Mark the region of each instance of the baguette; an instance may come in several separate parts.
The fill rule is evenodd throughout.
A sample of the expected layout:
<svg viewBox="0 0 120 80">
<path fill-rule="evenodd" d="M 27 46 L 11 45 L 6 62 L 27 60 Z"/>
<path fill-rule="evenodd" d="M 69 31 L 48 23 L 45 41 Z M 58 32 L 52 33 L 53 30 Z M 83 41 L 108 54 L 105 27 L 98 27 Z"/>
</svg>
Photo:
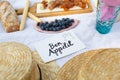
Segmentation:
<svg viewBox="0 0 120 80">
<path fill-rule="evenodd" d="M 8 1 L 1 1 L 0 4 L 0 21 L 2 22 L 3 28 L 4 28 L 6 32 L 12 32 L 20 30 L 19 29 L 19 22 L 18 17 L 14 9 Z"/>
<path fill-rule="evenodd" d="M 33 15 L 32 13 L 28 12 L 28 16 L 32 19 L 38 22 L 42 22 L 39 18 Z"/>
<path fill-rule="evenodd" d="M 24 27 L 26 20 L 28 12 L 28 9 L 30 4 L 30 0 L 27 0 L 25 8 L 23 12 L 22 19 L 20 26 L 20 30 L 23 30 L 24 28 Z"/>
</svg>

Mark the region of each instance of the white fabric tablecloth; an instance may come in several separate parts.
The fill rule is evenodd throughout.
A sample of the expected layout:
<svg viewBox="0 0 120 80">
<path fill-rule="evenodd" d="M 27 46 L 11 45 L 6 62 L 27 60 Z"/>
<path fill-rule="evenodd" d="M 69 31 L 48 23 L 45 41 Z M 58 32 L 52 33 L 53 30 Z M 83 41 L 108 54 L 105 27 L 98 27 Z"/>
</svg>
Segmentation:
<svg viewBox="0 0 120 80">
<path fill-rule="evenodd" d="M 104 34 L 100 34 L 96 31 L 95 26 L 96 14 L 94 6 L 93 5 L 93 9 L 94 11 L 92 13 L 78 14 L 63 16 L 59 16 L 51 17 L 39 18 L 44 21 L 58 19 L 65 17 L 65 18 L 67 17 L 76 19 L 80 20 L 80 24 L 75 28 L 71 30 L 78 36 L 78 38 L 86 45 L 86 49 L 83 50 L 73 54 L 57 60 L 56 61 L 59 66 L 61 66 L 70 59 L 76 55 L 77 55 L 83 52 L 94 49 L 105 48 L 120 48 L 120 22 L 114 24 L 114 25 L 110 33 L 103 35 Z M 22 31 L 15 32 L 11 33 L 5 33 L 3 29 L 1 23 L 0 26 L 0 42 L 9 42 L 13 41 L 22 43 L 28 45 L 31 49 L 35 50 L 33 46 L 34 42 L 39 41 L 52 36 L 57 35 L 55 34 L 49 34 L 41 33 L 35 30 L 33 26 L 37 23 L 36 22 L 29 18 L 27 18 L 26 25 L 25 24 L 25 29 Z M 19 8 L 23 8 L 25 6 L 26 0 L 10 0 L 13 5 L 13 6 L 15 9 Z M 34 2 L 38 2 L 41 0 L 31 0 L 31 6 Z M 92 4 L 94 4 L 93 0 L 91 0 Z M 20 21 L 21 20 L 21 16 L 19 16 Z"/>
</svg>

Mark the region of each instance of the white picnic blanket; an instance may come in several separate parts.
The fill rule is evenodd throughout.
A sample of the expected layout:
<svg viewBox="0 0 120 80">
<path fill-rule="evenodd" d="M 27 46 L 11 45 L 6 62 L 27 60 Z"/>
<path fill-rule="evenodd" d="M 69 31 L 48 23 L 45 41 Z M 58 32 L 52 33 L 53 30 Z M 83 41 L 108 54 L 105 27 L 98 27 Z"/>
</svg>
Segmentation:
<svg viewBox="0 0 120 80">
<path fill-rule="evenodd" d="M 82 14 L 78 14 L 63 16 L 59 16 L 51 17 L 39 18 L 44 21 L 50 20 L 59 19 L 60 19 L 64 17 L 66 18 L 67 17 L 80 20 L 80 21 L 79 25 L 75 28 L 71 30 L 78 36 L 78 38 L 86 45 L 86 49 L 83 50 L 68 56 L 57 60 L 56 61 L 59 66 L 61 66 L 71 58 L 85 51 L 94 49 L 105 48 L 120 48 L 120 22 L 114 24 L 114 25 L 110 33 L 103 35 L 104 34 L 100 34 L 96 31 L 95 26 L 96 18 L 96 14 L 94 6 L 93 7 L 94 11 L 91 13 Z M 31 49 L 35 50 L 35 48 L 33 46 L 34 42 L 36 42 L 55 35 L 57 34 L 49 34 L 41 33 L 35 30 L 33 26 L 35 26 L 33 25 L 37 23 L 29 18 L 27 18 L 26 25 L 25 24 L 25 29 L 22 31 L 15 32 L 11 33 L 5 33 L 3 29 L 1 23 L 0 26 L 0 42 L 9 42 L 13 41 L 22 43 L 28 45 Z M 25 4 L 25 0 L 10 0 L 13 5 L 13 7 L 17 9 L 18 8 L 23 8 Z M 32 0 L 31 1 L 31 5 L 36 1 L 36 2 L 41 0 Z M 92 4 L 94 4 L 93 0 L 91 0 Z M 21 20 L 21 16 L 19 16 L 20 21 Z"/>
</svg>

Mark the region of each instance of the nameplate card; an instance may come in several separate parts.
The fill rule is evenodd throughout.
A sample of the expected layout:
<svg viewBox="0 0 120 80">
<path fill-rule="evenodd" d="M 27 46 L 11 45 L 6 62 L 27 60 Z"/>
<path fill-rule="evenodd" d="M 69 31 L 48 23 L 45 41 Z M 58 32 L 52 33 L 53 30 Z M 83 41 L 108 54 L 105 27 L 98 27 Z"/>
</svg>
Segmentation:
<svg viewBox="0 0 120 80">
<path fill-rule="evenodd" d="M 40 41 L 35 43 L 34 45 L 36 49 L 40 55 L 42 59 L 44 62 L 48 62 L 53 60 L 58 59 L 71 54 L 85 48 L 85 46 L 81 40 L 71 31 L 67 31 L 67 32 L 60 33 L 55 35 L 52 37 L 44 39 L 45 40 L 40 40 Z"/>
</svg>

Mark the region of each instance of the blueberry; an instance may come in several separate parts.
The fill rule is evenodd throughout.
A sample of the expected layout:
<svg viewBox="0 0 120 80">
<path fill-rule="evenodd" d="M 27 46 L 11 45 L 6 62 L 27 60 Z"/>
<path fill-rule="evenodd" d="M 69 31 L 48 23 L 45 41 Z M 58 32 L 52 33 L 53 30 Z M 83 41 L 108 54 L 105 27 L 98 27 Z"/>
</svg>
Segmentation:
<svg viewBox="0 0 120 80">
<path fill-rule="evenodd" d="M 56 28 L 55 27 L 51 27 L 51 31 L 56 31 Z"/>
<path fill-rule="evenodd" d="M 53 27 L 56 27 L 58 25 L 55 21 L 53 24 Z"/>
<path fill-rule="evenodd" d="M 45 29 L 44 26 L 40 26 L 40 27 L 43 31 Z"/>
<path fill-rule="evenodd" d="M 65 21 L 68 21 L 69 19 L 70 18 L 65 18 Z"/>
<path fill-rule="evenodd" d="M 62 21 L 66 21 L 66 19 L 64 18 L 62 18 Z"/>
<path fill-rule="evenodd" d="M 41 26 L 45 26 L 45 23 L 41 23 L 40 27 Z"/>
<path fill-rule="evenodd" d="M 49 23 L 49 27 L 52 27 L 52 25 L 53 24 Z"/>
<path fill-rule="evenodd" d="M 59 26 L 60 29 L 62 29 L 62 26 Z"/>
<path fill-rule="evenodd" d="M 46 24 L 45 27 L 48 28 L 49 26 L 49 24 Z"/>
<path fill-rule="evenodd" d="M 66 21 L 64 25 L 65 25 L 65 26 L 69 24 L 67 21 Z"/>
<path fill-rule="evenodd" d="M 44 23 L 37 23 L 37 26 L 43 26 Z"/>
<path fill-rule="evenodd" d="M 49 27 L 51 27 L 52 26 L 49 22 Z"/>
<path fill-rule="evenodd" d="M 53 26 L 52 31 L 56 31 L 56 28 L 54 27 Z"/>
<path fill-rule="evenodd" d="M 55 22 L 53 21 L 50 23 L 53 24 Z"/>
<path fill-rule="evenodd" d="M 47 29 L 50 31 L 53 31 L 53 27 L 51 27 Z"/>
<path fill-rule="evenodd" d="M 62 23 L 58 23 L 60 27 L 61 25 L 62 27 Z"/>
<path fill-rule="evenodd" d="M 68 26 L 70 25 L 66 25 L 66 28 L 70 27 Z"/>
<path fill-rule="evenodd" d="M 60 24 L 56 23 L 56 27 L 60 26 L 58 25 Z"/>
<path fill-rule="evenodd" d="M 49 27 L 52 27 L 54 22 L 50 22 L 52 23 L 49 23 Z"/>
<path fill-rule="evenodd" d="M 56 18 L 55 20 L 56 24 L 58 21 Z"/>
<path fill-rule="evenodd" d="M 71 25 L 68 23 L 66 23 L 65 26 L 67 28 Z"/>
<path fill-rule="evenodd" d="M 70 20 L 70 18 L 65 18 L 68 20 Z"/>
<path fill-rule="evenodd" d="M 46 24 L 48 24 L 48 21 L 45 21 L 47 22 L 43 22 Z"/>
<path fill-rule="evenodd" d="M 38 27 L 40 24 L 40 22 L 38 22 L 37 25 Z"/>
<path fill-rule="evenodd" d="M 46 22 L 44 24 L 46 25 L 50 23 Z"/>
<path fill-rule="evenodd" d="M 53 27 L 51 27 L 50 26 L 49 31 L 53 31 Z"/>
<path fill-rule="evenodd" d="M 72 26 L 72 23 L 67 24 L 70 26 Z"/>
<path fill-rule="evenodd" d="M 74 19 L 70 19 L 70 22 L 74 22 Z"/>
<path fill-rule="evenodd" d="M 63 18 L 62 21 L 66 21 L 66 18 Z"/>
<path fill-rule="evenodd" d="M 45 28 L 44 30 L 49 31 L 49 28 Z"/>
<path fill-rule="evenodd" d="M 59 25 L 59 27 L 56 27 L 56 31 L 60 31 L 62 29 Z"/>
<path fill-rule="evenodd" d="M 60 28 L 65 29 L 66 28 L 65 25 L 61 25 L 63 26 Z"/>
<path fill-rule="evenodd" d="M 61 21 L 61 24 L 64 25 L 65 25 L 65 21 Z"/>
<path fill-rule="evenodd" d="M 58 31 L 58 27 L 53 28 L 56 30 L 54 31 Z"/>
<path fill-rule="evenodd" d="M 64 21 L 65 24 L 69 22 L 68 21 Z"/>
<path fill-rule="evenodd" d="M 60 23 L 61 21 L 62 20 L 58 20 L 57 23 Z"/>
</svg>

